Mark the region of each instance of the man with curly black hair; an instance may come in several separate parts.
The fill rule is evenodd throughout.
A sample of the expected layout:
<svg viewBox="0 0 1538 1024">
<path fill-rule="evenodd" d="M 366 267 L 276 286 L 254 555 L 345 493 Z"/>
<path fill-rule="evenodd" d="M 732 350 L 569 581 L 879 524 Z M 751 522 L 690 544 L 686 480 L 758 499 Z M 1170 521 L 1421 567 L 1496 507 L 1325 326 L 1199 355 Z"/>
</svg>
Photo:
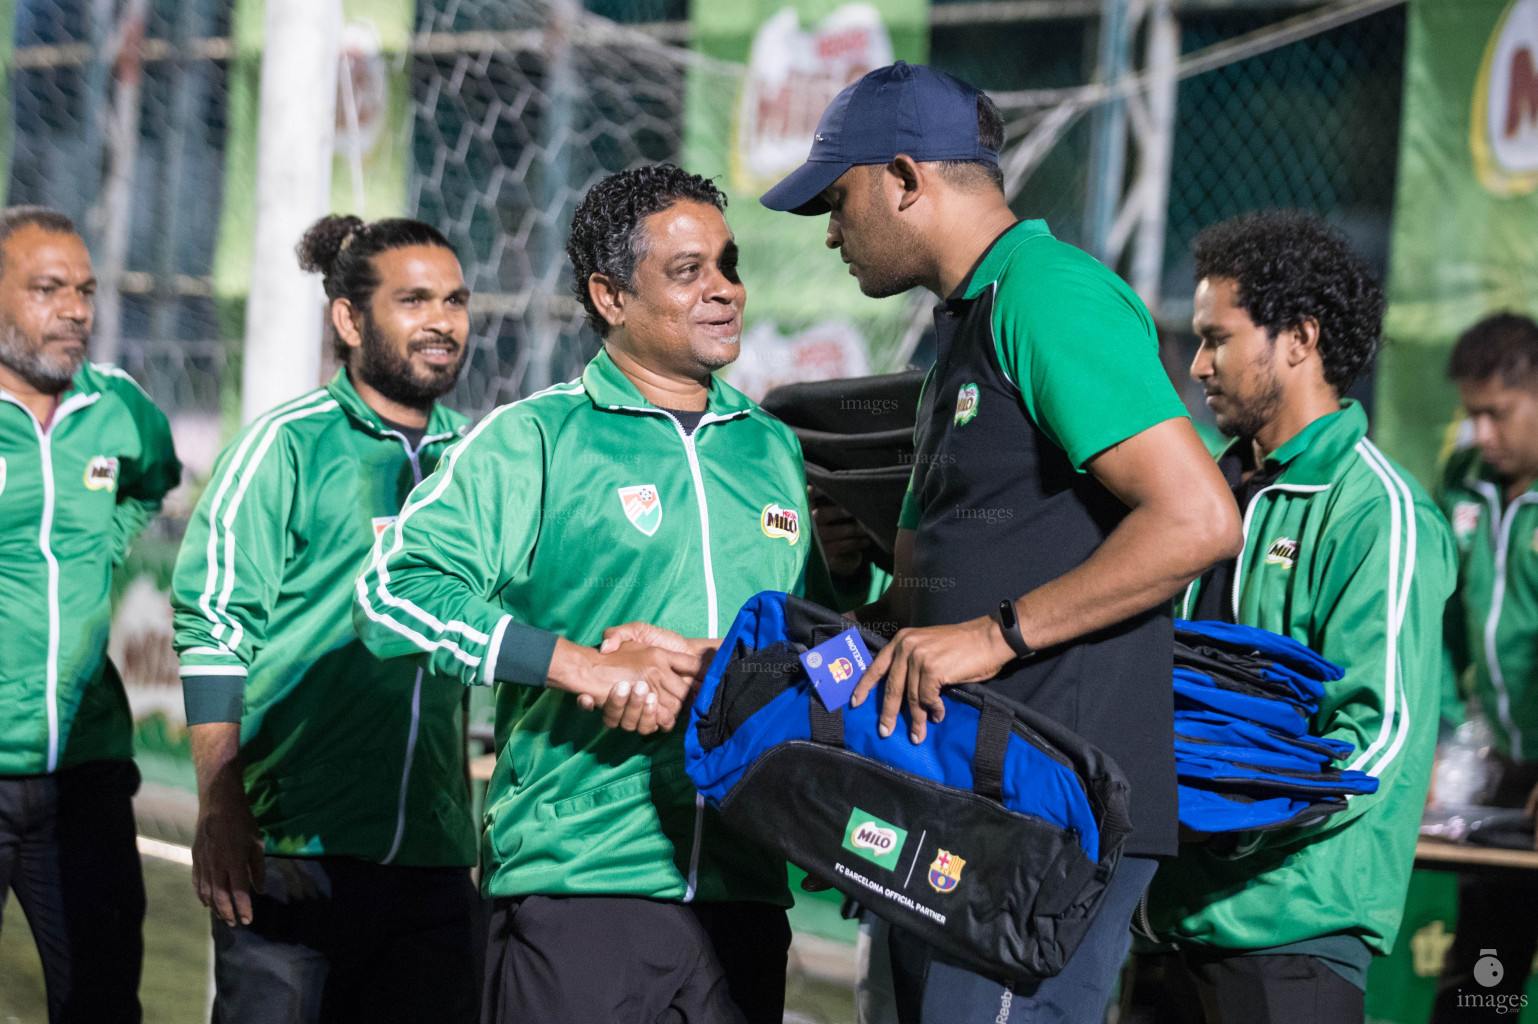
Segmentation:
<svg viewBox="0 0 1538 1024">
<path fill-rule="evenodd" d="M 1244 514 L 1244 547 L 1237 559 L 1220 564 L 1189 587 L 1177 610 L 1184 617 L 1243 623 L 1291 636 L 1343 668 L 1344 678 L 1328 684 L 1310 732 L 1349 744 L 1354 752 L 1338 764 L 1377 778 L 1377 793 L 1351 797 L 1349 809 L 1316 823 L 1238 836 L 1236 843 L 1186 843 L 1179 857 L 1160 869 L 1149 891 L 1145 925 L 1179 947 L 1210 1024 L 1344 1024 L 1363 1021 L 1366 972 L 1372 956 L 1389 953 L 1398 931 L 1436 739 L 1439 699 L 1445 679 L 1441 624 L 1454 573 L 1451 537 L 1434 503 L 1413 480 L 1366 439 L 1367 416 L 1344 392 L 1375 358 L 1384 304 L 1381 289 L 1346 241 L 1314 216 L 1268 211 L 1209 227 L 1196 241 L 1195 331 L 1202 342 L 1191 369 L 1222 429 L 1236 439 L 1217 457 Z"/>
<path fill-rule="evenodd" d="M 483 888 L 494 901 L 482 1019 L 550 1024 L 684 1020 L 706 1024 L 778 1024 L 783 1015 L 789 900 L 784 863 L 734 837 L 701 801 L 683 769 L 683 704 L 725 624 L 758 591 L 799 591 L 809 545 L 802 454 L 791 430 L 713 375 L 737 357 L 746 297 L 722 194 L 708 181 L 667 164 L 624 171 L 594 185 L 576 209 L 568 247 L 575 290 L 604 345 L 580 377 L 493 411 L 415 491 L 359 582 L 354 620 L 365 643 L 384 659 L 423 658 L 429 671 L 467 684 L 496 685 L 498 747 L 483 844 Z M 624 623 L 633 639 L 593 647 Z"/>
</svg>

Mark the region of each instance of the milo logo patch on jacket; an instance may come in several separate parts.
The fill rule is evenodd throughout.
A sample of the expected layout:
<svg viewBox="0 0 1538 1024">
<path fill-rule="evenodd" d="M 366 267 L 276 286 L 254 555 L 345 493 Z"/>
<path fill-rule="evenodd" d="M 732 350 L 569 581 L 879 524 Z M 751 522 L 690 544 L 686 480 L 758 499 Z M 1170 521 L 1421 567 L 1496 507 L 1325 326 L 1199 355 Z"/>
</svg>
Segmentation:
<svg viewBox="0 0 1538 1024">
<path fill-rule="evenodd" d="M 793 508 L 787 508 L 775 503 L 770 503 L 761 511 L 761 530 L 767 537 L 786 539 L 791 547 L 795 546 L 799 538 L 800 524 L 798 511 Z"/>
<path fill-rule="evenodd" d="M 89 461 L 84 472 L 84 485 L 91 490 L 113 491 L 118 477 L 120 463 L 116 457 L 96 456 Z"/>
</svg>

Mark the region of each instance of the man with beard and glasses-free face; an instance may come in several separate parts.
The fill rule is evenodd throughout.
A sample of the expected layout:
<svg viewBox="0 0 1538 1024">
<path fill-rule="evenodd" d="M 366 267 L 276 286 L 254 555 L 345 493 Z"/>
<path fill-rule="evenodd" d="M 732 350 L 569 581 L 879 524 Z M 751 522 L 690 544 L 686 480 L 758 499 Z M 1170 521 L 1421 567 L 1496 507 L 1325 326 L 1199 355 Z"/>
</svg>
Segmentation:
<svg viewBox="0 0 1538 1024">
<path fill-rule="evenodd" d="M 395 521 L 406 496 L 465 430 L 466 419 L 436 403 L 455 383 L 466 356 L 468 292 L 455 253 L 440 232 L 419 221 L 331 216 L 312 225 L 297 248 L 302 268 L 322 274 L 337 354 L 344 365 L 328 385 L 271 410 L 236 436 L 221 454 L 191 522 L 178 558 L 173 587 L 176 636 L 199 790 L 193 876 L 199 899 L 213 910 L 216 1021 L 256 1024 L 325 1021 L 474 1021 L 485 917 L 469 871 L 477 856 L 462 732 L 462 691 L 428 678 L 417 664 L 377 660 L 354 634 L 350 612 L 356 578 L 379 534 Z"/>
<path fill-rule="evenodd" d="M 1177 944 L 1210 1024 L 1346 1024 L 1363 1021 L 1365 980 L 1371 957 L 1392 950 L 1404 904 L 1430 771 L 1444 677 L 1441 616 L 1454 579 L 1452 539 L 1434 504 L 1412 478 L 1367 440 L 1367 416 L 1344 392 L 1376 357 L 1384 303 L 1381 289 L 1342 237 L 1311 214 L 1276 212 L 1246 216 L 1208 228 L 1197 238 L 1194 331 L 1202 341 L 1190 372 L 1203 385 L 1220 428 L 1235 439 L 1217 460 L 1244 514 L 1243 553 L 1195 581 L 1176 605 L 1182 617 L 1242 623 L 1291 637 L 1343 668 L 1344 678 L 1328 683 L 1309 732 L 1351 745 L 1352 753 L 1337 766 L 1366 772 L 1380 782 L 1376 794 L 1351 796 L 1348 808 L 1316 822 L 1239 835 L 1221 847 L 1191 841 L 1159 871 L 1148 894 L 1147 923 L 1157 937 Z"/>
<path fill-rule="evenodd" d="M 1453 529 L 1459 560 L 1458 588 L 1447 609 L 1447 638 L 1458 673 L 1472 669 L 1473 698 L 1493 732 L 1499 774 L 1492 791 L 1478 796 L 1481 804 L 1538 811 L 1538 543 L 1538 355 L 1538 324 L 1526 316 L 1502 312 L 1477 322 L 1460 337 L 1450 356 L 1446 375 L 1458 386 L 1469 432 L 1466 443 L 1447 460 L 1437 498 Z M 1460 876 L 1457 930 L 1443 967 L 1433 1017 L 1435 1024 L 1514 1018 L 1527 984 L 1538 938 L 1538 890 L 1525 878 L 1472 874 Z M 1494 987 L 1476 983 L 1475 966 L 1491 948 L 1497 949 L 1505 974 Z M 1474 992 L 1487 1002 L 1471 1008 Z M 1508 1016 L 1495 1011 L 1498 1004 L 1510 1008 Z M 1455 699 L 1449 715 L 1457 718 Z"/>
<path fill-rule="evenodd" d="M 935 311 L 937 358 L 924 389 L 917 421 L 915 469 L 899 523 L 893 585 L 860 619 L 905 625 L 875 660 L 851 698 L 863 702 L 883 674 L 881 728 L 922 740 L 929 719 L 943 714 L 941 687 L 974 681 L 1051 717 L 1113 757 L 1131 783 L 1132 832 L 1095 924 L 1061 975 L 1012 991 L 950 961 L 913 936 L 892 928 L 889 946 L 898 1016 L 909 1022 L 1099 1021 L 1129 945 L 1128 922 L 1160 856 L 1176 851 L 1177 821 L 1170 688 L 1173 637 L 1168 599 L 1214 562 L 1237 551 L 1240 530 L 1233 502 L 1162 368 L 1153 321 L 1138 297 L 1105 266 L 1053 237 L 1043 221 L 1018 222 L 1005 200 L 997 160 L 1004 124 L 991 99 L 941 71 L 900 63 L 871 72 L 839 94 L 823 114 L 809 160 L 761 199 L 768 208 L 829 217 L 827 237 L 867 295 L 888 296 L 919 285 L 942 299 Z"/>
<path fill-rule="evenodd" d="M 709 180 L 660 164 L 621 172 L 593 186 L 576 209 L 568 246 L 574 289 L 604 346 L 579 377 L 493 411 L 415 492 L 359 582 L 354 621 L 375 653 L 471 685 L 496 686 L 497 762 L 488 793 L 482 871 L 493 908 L 482 1020 L 518 1024 L 651 1024 L 656 1021 L 775 1024 L 782 1020 L 789 930 L 785 863 L 733 836 L 697 795 L 683 767 L 684 703 L 716 641 L 682 642 L 677 636 L 716 638 L 748 599 L 763 590 L 799 591 L 810 541 L 800 447 L 790 430 L 713 375 L 738 357 L 746 296 L 721 194 Z M 641 640 L 596 647 L 608 629 L 637 621 L 652 624 Z"/>
<path fill-rule="evenodd" d="M 132 724 L 122 683 L 107 655 L 112 570 L 180 477 L 166 418 L 128 376 L 112 366 L 86 363 L 96 282 L 86 247 L 67 217 L 42 207 L 17 207 L 0 212 L 0 613 L 9 626 L 0 648 L 0 908 L 12 889 L 27 918 L 43 968 L 50 1022 L 137 1022 L 145 899 L 131 801 L 140 779 L 132 759 Z"/>
</svg>

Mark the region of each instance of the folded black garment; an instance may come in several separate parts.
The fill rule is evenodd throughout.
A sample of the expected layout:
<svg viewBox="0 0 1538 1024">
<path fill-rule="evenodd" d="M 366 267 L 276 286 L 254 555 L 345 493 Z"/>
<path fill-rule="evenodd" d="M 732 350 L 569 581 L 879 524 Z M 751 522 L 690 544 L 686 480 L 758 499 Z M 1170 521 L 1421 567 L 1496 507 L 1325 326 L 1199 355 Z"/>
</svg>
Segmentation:
<svg viewBox="0 0 1538 1024">
<path fill-rule="evenodd" d="M 795 429 L 850 436 L 858 436 L 905 428 L 910 431 L 916 421 L 920 394 L 926 373 L 923 369 L 896 373 L 788 384 L 772 389 L 759 403 L 762 408 Z"/>
<path fill-rule="evenodd" d="M 1192 646 L 1176 641 L 1175 664 L 1221 680 L 1231 681 L 1235 688 L 1243 686 L 1241 691 L 1293 703 L 1311 714 L 1317 709 L 1317 701 L 1322 695 L 1322 687 L 1315 689 L 1286 674 L 1276 672 L 1273 662 L 1252 656 L 1239 655 L 1206 645 Z"/>
<path fill-rule="evenodd" d="M 852 514 L 868 530 L 877 547 L 871 552 L 872 560 L 887 572 L 892 572 L 892 560 L 902 502 L 911 478 L 912 466 L 908 464 L 877 468 L 830 471 L 808 460 L 804 467 L 808 482 Z"/>
<path fill-rule="evenodd" d="M 808 481 L 856 518 L 877 542 L 871 560 L 890 572 L 901 505 L 913 470 L 914 450 L 913 434 L 924 371 L 907 371 L 901 373 L 793 384 L 774 389 L 762 399 L 761 407 L 790 426 L 801 443 Z"/>
</svg>

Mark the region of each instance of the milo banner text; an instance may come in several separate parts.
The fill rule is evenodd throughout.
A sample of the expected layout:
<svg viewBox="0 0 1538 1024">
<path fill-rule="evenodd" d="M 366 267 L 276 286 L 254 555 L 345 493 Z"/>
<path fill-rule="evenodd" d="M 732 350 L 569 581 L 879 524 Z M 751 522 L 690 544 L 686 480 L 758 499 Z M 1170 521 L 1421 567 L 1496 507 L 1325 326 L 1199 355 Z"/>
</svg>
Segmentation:
<svg viewBox="0 0 1538 1024">
<path fill-rule="evenodd" d="M 684 167 L 714 179 L 729 193 L 728 218 L 741 247 L 740 270 L 748 291 L 747 324 L 742 355 L 727 377 L 755 399 L 777 384 L 885 371 L 909 323 L 911 308 L 903 299 L 866 299 L 836 255 L 823 247 L 828 217 L 800 217 L 764 210 L 757 197 L 804 160 L 823 109 L 839 91 L 868 71 L 901 58 L 918 64 L 927 58 L 928 0 L 881 0 L 851 3 L 840 0 L 693 0 L 691 15 L 693 48 L 705 58 L 691 67 L 687 98 Z"/>
</svg>

